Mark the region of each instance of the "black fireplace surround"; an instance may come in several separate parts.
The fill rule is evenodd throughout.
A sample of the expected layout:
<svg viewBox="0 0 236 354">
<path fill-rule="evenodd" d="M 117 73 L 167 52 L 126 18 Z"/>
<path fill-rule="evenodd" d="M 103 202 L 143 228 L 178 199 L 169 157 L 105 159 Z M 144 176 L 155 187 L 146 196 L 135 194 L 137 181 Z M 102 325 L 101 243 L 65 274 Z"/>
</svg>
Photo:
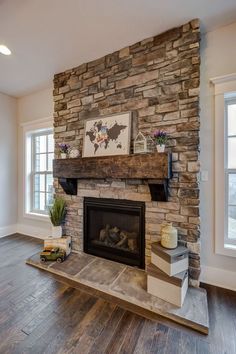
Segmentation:
<svg viewBox="0 0 236 354">
<path fill-rule="evenodd" d="M 84 252 L 97 256 L 112 260 L 129 265 L 138 267 L 144 269 L 145 267 L 145 203 L 143 202 L 124 200 L 84 197 Z"/>
</svg>

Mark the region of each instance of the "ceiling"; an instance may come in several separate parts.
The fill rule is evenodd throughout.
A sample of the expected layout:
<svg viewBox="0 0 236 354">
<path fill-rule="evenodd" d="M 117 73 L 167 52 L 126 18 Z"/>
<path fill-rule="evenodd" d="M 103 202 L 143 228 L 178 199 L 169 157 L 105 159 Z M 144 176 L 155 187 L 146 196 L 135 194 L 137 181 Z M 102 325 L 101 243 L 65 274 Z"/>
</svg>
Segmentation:
<svg viewBox="0 0 236 354">
<path fill-rule="evenodd" d="M 0 44 L 5 44 L 11 49 L 12 55 L 8 57 L 0 55 L 0 92 L 19 97 L 49 86 L 52 81 L 54 74 L 97 58 L 148 37 L 155 35 L 171 28 L 182 24 L 194 18 L 200 18 L 203 31 L 209 31 L 230 23 L 236 21 L 236 0 L 118 0 L 0 0 Z"/>
</svg>

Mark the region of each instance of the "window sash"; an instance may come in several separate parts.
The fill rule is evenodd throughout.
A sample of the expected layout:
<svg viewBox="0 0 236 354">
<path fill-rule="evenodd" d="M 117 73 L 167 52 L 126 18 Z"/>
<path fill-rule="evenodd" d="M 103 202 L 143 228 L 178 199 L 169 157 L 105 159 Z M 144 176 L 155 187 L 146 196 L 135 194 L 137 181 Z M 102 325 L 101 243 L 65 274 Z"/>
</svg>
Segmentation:
<svg viewBox="0 0 236 354">
<path fill-rule="evenodd" d="M 224 241 L 225 244 L 234 245 L 236 245 L 236 237 L 233 239 L 229 237 L 229 208 L 231 205 L 229 202 L 229 178 L 230 174 L 236 174 L 236 168 L 228 168 L 228 139 L 233 137 L 236 138 L 236 135 L 229 135 L 228 132 L 228 109 L 229 105 L 236 104 L 236 98 L 226 98 L 225 101 L 225 142 L 224 140 L 225 148 L 224 168 L 225 182 L 225 209 L 224 207 L 225 213 L 224 217 L 225 223 L 224 221 L 225 226 Z"/>
<path fill-rule="evenodd" d="M 52 129 L 48 130 L 34 133 L 31 136 L 31 162 L 30 185 L 30 212 L 38 214 L 47 214 L 47 208 L 46 210 L 47 202 L 47 198 L 48 194 L 50 194 L 47 190 L 47 177 L 51 175 L 52 175 L 52 168 L 50 171 L 48 162 L 49 158 L 49 154 L 54 153 L 50 151 L 48 151 L 48 137 L 53 133 Z M 46 136 L 46 151 L 41 153 L 40 152 L 36 152 L 36 139 L 41 136 Z M 36 158 L 37 154 L 38 156 L 43 155 L 45 155 L 46 161 L 46 169 L 43 171 L 37 171 L 36 166 Z M 35 175 L 44 176 L 44 180 L 45 190 L 41 192 L 40 190 L 36 192 L 35 183 Z M 44 195 L 44 207 L 43 211 L 42 209 L 35 208 L 35 197 L 37 192 L 39 193 L 39 197 L 42 192 Z"/>
</svg>

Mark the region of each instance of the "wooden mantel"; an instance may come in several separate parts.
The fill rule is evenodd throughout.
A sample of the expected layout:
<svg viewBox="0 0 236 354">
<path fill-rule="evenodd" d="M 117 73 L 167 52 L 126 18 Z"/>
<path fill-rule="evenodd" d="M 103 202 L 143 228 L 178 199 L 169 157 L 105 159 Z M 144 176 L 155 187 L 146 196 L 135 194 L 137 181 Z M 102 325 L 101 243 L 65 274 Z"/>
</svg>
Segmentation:
<svg viewBox="0 0 236 354">
<path fill-rule="evenodd" d="M 151 154 L 141 154 L 97 157 L 84 158 L 66 159 L 55 159 L 53 162 L 53 176 L 59 179 L 61 185 L 67 194 L 75 195 L 77 192 L 77 179 L 103 179 L 107 178 L 118 179 L 138 179 L 147 180 L 149 185 L 153 200 L 161 198 L 161 200 L 167 200 L 167 184 L 172 175 L 171 162 L 171 154 L 167 153 L 155 153 Z M 160 197 L 160 192 L 161 194 L 160 185 L 165 192 L 165 197 Z M 159 195 L 159 196 L 155 197 L 155 193 Z M 156 186 L 159 186 L 158 191 Z"/>
</svg>

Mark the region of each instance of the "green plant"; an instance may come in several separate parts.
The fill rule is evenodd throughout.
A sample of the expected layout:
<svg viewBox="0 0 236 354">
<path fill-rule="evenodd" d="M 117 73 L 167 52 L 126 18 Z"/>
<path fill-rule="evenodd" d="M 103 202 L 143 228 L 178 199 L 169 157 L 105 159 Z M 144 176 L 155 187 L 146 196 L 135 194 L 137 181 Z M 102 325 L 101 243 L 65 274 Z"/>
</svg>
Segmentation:
<svg viewBox="0 0 236 354">
<path fill-rule="evenodd" d="M 163 130 L 156 130 L 153 135 L 154 139 L 158 145 L 165 145 L 167 142 L 168 138 L 167 133 Z"/>
<path fill-rule="evenodd" d="M 54 200 L 53 204 L 49 208 L 49 215 L 51 222 L 53 225 L 54 226 L 61 226 L 65 218 L 66 212 L 66 203 L 64 199 L 60 197 L 56 197 Z"/>
</svg>

